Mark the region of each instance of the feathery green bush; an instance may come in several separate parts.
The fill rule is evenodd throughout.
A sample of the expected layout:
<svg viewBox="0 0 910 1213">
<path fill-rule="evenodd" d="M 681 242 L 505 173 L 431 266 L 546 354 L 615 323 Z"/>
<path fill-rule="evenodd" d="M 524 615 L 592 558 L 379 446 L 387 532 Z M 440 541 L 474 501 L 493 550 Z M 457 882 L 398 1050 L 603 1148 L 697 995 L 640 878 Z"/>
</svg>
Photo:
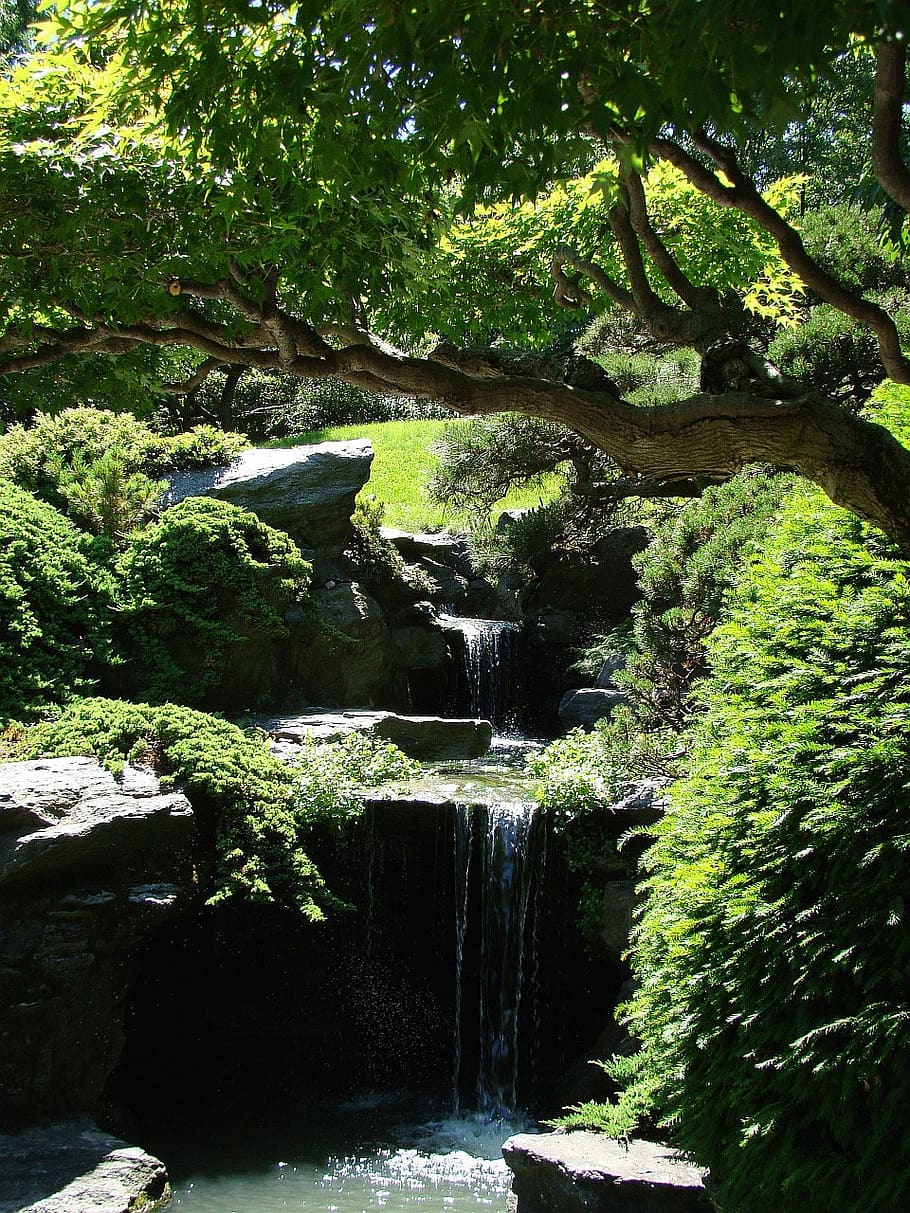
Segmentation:
<svg viewBox="0 0 910 1213">
<path fill-rule="evenodd" d="M 54 508 L 8 482 L 0 481 L 0 720 L 33 718 L 50 703 L 60 703 L 75 691 L 89 689 L 112 657 L 110 622 L 113 593 L 112 579 L 95 557 L 92 542 Z"/>
<path fill-rule="evenodd" d="M 834 1210 L 894 1213 L 910 1204 L 910 1150 L 904 1101 L 910 1085 L 910 937 L 905 920 L 910 899 L 910 592 L 906 565 L 881 537 L 807 488 L 799 489 L 783 510 L 764 553 L 740 584 L 728 619 L 708 643 L 712 675 L 697 692 L 704 713 L 694 726 L 688 776 L 674 787 L 669 813 L 648 856 L 647 906 L 633 945 L 639 987 L 626 1012 L 627 1023 L 643 1043 L 639 1082 L 632 1083 L 625 1099 L 638 1100 L 645 1080 L 677 1142 L 710 1170 L 727 1213 L 829 1213 Z"/>
<path fill-rule="evenodd" d="M 121 630 L 130 659 L 130 678 L 138 696 L 156 701 L 171 700 L 199 706 L 223 700 L 229 661 L 288 635 L 283 616 L 289 607 L 304 600 L 311 568 L 289 536 L 262 523 L 254 514 L 211 498 L 188 498 L 166 511 L 159 521 L 133 532 L 115 564 L 121 601 Z"/>
</svg>

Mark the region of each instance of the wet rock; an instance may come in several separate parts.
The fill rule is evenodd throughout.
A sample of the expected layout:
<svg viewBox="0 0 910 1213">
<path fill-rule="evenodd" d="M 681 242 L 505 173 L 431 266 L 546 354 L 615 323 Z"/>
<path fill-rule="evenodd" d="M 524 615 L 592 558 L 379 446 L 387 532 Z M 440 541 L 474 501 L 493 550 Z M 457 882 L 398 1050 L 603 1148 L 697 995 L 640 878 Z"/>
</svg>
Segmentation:
<svg viewBox="0 0 910 1213">
<path fill-rule="evenodd" d="M 711 1213 L 702 1172 L 666 1147 L 639 1139 L 621 1142 L 593 1133 L 518 1135 L 507 1140 L 502 1147 L 505 1160 L 513 1173 L 511 1208 L 517 1213 Z"/>
<path fill-rule="evenodd" d="M 634 913 L 637 901 L 635 880 L 613 880 L 606 884 L 603 891 L 600 913 L 598 917 L 598 936 L 606 951 L 616 958 L 621 957 L 628 948 Z"/>
<path fill-rule="evenodd" d="M 406 561 L 413 562 L 427 558 L 444 563 L 464 574 L 469 564 L 469 555 L 468 542 L 465 537 L 444 532 L 438 533 L 411 533 L 387 527 L 381 527 L 380 534 L 391 543 Z"/>
<path fill-rule="evenodd" d="M 610 655 L 605 659 L 596 679 L 596 687 L 603 689 L 615 689 L 614 675 L 626 669 L 628 663 L 625 655 L 621 653 L 615 653 Z"/>
<path fill-rule="evenodd" d="M 621 691 L 596 688 L 583 688 L 566 692 L 559 704 L 558 714 L 564 726 L 568 728 L 579 726 L 590 731 L 598 721 L 609 718 L 616 708 L 627 702 L 627 697 Z"/>
<path fill-rule="evenodd" d="M 258 722 L 278 742 L 278 752 L 288 757 L 293 757 L 293 747 L 301 745 L 306 737 L 321 741 L 336 741 L 352 732 L 358 732 L 394 743 L 411 757 L 426 761 L 479 757 L 489 749 L 492 733 L 490 722 L 473 719 L 451 719 L 428 716 L 408 716 L 387 712 L 353 711 L 317 713 L 283 719 L 275 718 Z"/>
<path fill-rule="evenodd" d="M 289 617 L 290 638 L 287 665 L 291 677 L 292 693 L 298 700 L 336 705 L 355 704 L 361 706 L 397 706 L 388 702 L 391 672 L 395 664 L 395 656 L 387 623 L 379 603 L 357 583 L 348 581 L 329 584 L 314 593 L 308 606 L 298 617 Z"/>
<path fill-rule="evenodd" d="M 252 511 L 269 525 L 288 532 L 303 548 L 323 548 L 341 545 L 350 531 L 350 520 L 356 496 L 368 480 L 374 453 L 370 442 L 366 439 L 278 449 L 256 449 L 243 452 L 227 466 L 175 474 L 171 477 L 166 501 L 170 506 L 187 497 L 212 496 Z"/>
<path fill-rule="evenodd" d="M 163 1163 L 139 1148 L 103 1133 L 88 1122 L 62 1122 L 0 1137 L 0 1213 L 134 1213 L 139 1209 L 150 1210 L 169 1197 L 167 1175 Z"/>
</svg>

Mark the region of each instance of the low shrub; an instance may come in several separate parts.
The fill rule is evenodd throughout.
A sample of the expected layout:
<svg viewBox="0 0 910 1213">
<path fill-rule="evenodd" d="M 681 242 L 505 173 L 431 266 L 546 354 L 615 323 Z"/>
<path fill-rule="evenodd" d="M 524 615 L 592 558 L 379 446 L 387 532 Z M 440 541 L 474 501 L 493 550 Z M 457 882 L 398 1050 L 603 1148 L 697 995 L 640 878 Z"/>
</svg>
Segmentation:
<svg viewBox="0 0 910 1213">
<path fill-rule="evenodd" d="M 359 789 L 392 778 L 410 777 L 418 767 L 390 744 L 354 736 L 332 745 L 308 744 L 300 767 L 289 766 L 271 755 L 261 732 L 247 733 L 224 720 L 174 704 L 153 705 L 98 698 L 75 702 L 57 717 L 26 730 L 8 746 L 8 757 L 21 759 L 78 754 L 92 754 L 115 773 L 127 762 L 153 767 L 165 786 L 178 786 L 186 792 L 200 821 L 202 842 L 212 842 L 211 851 L 197 856 L 199 874 L 209 905 L 220 905 L 232 899 L 283 905 L 295 909 L 312 921 L 319 921 L 337 904 L 304 849 L 309 831 L 320 821 L 337 821 L 357 814 L 362 806 Z"/>
<path fill-rule="evenodd" d="M 0 480 L 0 720 L 33 718 L 51 703 L 61 703 L 72 694 L 89 689 L 112 658 L 110 624 L 113 593 L 112 580 L 95 558 L 91 542 L 55 509 L 13 485 Z"/>
<path fill-rule="evenodd" d="M 121 603 L 120 630 L 129 659 L 129 678 L 135 693 L 156 702 L 172 700 L 198 706 L 220 701 L 226 691 L 229 661 L 241 661 L 245 652 L 258 653 L 287 635 L 284 615 L 288 608 L 304 599 L 311 569 L 287 534 L 266 526 L 254 514 L 210 498 L 188 498 L 166 511 L 159 521 L 133 532 L 115 565 Z"/>
</svg>

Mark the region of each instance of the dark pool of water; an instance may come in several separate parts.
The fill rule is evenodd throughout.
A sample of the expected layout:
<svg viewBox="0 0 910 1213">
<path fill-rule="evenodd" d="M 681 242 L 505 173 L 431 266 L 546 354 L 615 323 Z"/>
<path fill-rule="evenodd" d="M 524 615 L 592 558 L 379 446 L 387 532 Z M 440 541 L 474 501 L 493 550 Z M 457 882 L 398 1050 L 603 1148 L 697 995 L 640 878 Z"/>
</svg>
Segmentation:
<svg viewBox="0 0 910 1213">
<path fill-rule="evenodd" d="M 423 1209 L 459 1213 L 484 1209 L 504 1212 L 510 1176 L 501 1156 L 501 1143 L 513 1133 L 528 1131 L 528 1124 L 517 1121 L 490 1121 L 476 1114 L 453 1117 L 427 1103 L 404 1097 L 368 1096 L 349 1103 L 326 1105 L 305 1100 L 260 1114 L 249 1108 L 199 1115 L 142 1133 L 141 1142 L 167 1162 L 174 1194 L 169 1210 L 191 1213 L 362 1213 L 381 1209 L 393 1213 Z"/>
</svg>

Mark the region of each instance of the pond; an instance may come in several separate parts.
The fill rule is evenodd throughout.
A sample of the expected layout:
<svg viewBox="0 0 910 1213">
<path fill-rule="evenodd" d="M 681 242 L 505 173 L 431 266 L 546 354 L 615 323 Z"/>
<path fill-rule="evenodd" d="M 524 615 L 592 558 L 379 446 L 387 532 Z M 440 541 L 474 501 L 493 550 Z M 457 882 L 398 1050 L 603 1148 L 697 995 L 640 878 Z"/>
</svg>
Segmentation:
<svg viewBox="0 0 910 1213">
<path fill-rule="evenodd" d="M 504 1211 L 511 1176 L 501 1156 L 501 1142 L 514 1133 L 528 1130 L 527 1122 L 491 1120 L 478 1114 L 433 1117 L 444 1109 L 397 1094 L 389 1097 L 368 1096 L 346 1104 L 285 1107 L 261 1116 L 250 1113 L 171 1125 L 150 1144 L 167 1160 L 174 1195 L 167 1213 L 288 1213 L 362 1213 L 381 1209 L 389 1213 L 428 1209 L 459 1213 L 484 1209 Z"/>
</svg>

